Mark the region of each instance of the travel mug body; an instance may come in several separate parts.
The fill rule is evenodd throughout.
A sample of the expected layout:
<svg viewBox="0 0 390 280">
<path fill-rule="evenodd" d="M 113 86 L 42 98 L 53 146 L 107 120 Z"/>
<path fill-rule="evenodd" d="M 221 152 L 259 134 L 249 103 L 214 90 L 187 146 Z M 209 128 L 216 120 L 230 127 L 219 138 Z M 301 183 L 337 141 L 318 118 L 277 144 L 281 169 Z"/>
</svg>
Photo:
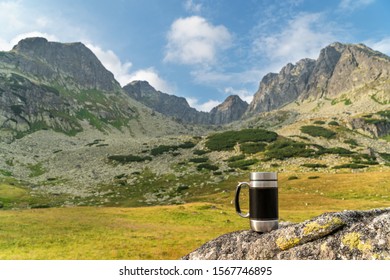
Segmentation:
<svg viewBox="0 0 390 280">
<path fill-rule="evenodd" d="M 278 196 L 277 173 L 271 172 L 252 172 L 250 175 L 250 182 L 245 182 L 239 183 L 236 190 L 235 203 L 236 210 L 239 215 L 246 218 L 249 217 L 251 229 L 257 232 L 267 232 L 278 228 Z M 243 185 L 249 185 L 249 213 L 243 214 L 241 211 L 239 203 L 239 195 Z"/>
</svg>

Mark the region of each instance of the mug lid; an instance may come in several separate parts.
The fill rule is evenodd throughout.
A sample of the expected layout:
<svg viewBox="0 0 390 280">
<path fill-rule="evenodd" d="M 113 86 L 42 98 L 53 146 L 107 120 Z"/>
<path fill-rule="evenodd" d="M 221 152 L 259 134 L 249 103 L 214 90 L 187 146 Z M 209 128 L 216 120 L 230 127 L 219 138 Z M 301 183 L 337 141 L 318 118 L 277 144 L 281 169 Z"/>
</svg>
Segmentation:
<svg viewBox="0 0 390 280">
<path fill-rule="evenodd" d="M 253 181 L 276 181 L 277 179 L 277 172 L 251 172 L 250 175 L 250 180 Z"/>
</svg>

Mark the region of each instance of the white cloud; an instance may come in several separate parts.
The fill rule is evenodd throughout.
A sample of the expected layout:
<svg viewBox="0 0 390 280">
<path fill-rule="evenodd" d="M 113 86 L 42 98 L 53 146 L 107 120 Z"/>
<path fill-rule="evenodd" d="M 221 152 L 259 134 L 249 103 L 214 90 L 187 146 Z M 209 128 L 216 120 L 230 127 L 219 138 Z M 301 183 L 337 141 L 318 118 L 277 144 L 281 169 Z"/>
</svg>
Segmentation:
<svg viewBox="0 0 390 280">
<path fill-rule="evenodd" d="M 116 79 L 122 86 L 130 82 L 131 80 L 130 68 L 132 67 L 132 63 L 128 62 L 122 63 L 118 56 L 111 50 L 104 50 L 100 47 L 90 43 L 85 44 L 98 58 L 105 67 L 106 68 L 113 73 Z"/>
<path fill-rule="evenodd" d="M 379 51 L 385 54 L 390 55 L 390 37 L 386 37 L 379 41 L 370 40 L 363 43 L 375 50 Z"/>
<path fill-rule="evenodd" d="M 228 48 L 231 44 L 232 36 L 226 27 L 221 25 L 215 26 L 211 24 L 204 18 L 197 16 L 193 16 L 185 18 L 180 18 L 173 22 L 167 36 L 168 42 L 166 46 L 166 53 L 163 61 L 190 65 L 201 64 L 213 64 L 216 60 L 218 51 Z"/>
<path fill-rule="evenodd" d="M 224 91 L 225 93 L 231 95 L 238 95 L 240 98 L 248 103 L 249 103 L 252 101 L 254 94 L 255 93 L 248 91 L 250 90 L 244 89 L 235 89 L 231 87 L 228 87 L 224 89 Z"/>
<path fill-rule="evenodd" d="M 346 11 L 353 11 L 360 8 L 363 8 L 374 2 L 376 0 L 341 0 L 339 5 L 339 9 Z"/>
<path fill-rule="evenodd" d="M 206 102 L 202 103 L 199 103 L 199 100 L 195 98 L 190 97 L 186 97 L 186 99 L 190 106 L 198 110 L 198 111 L 209 112 L 215 107 L 222 103 L 221 102 L 216 100 L 210 100 Z"/>
<path fill-rule="evenodd" d="M 202 9 L 202 4 L 198 3 L 199 4 L 195 4 L 193 0 L 187 0 L 184 4 L 184 6 L 186 10 L 186 11 L 194 13 L 200 13 Z"/>
<path fill-rule="evenodd" d="M 261 36 L 254 41 L 254 51 L 266 55 L 274 63 L 280 62 L 280 63 L 284 64 L 288 62 L 295 62 L 303 58 L 317 58 L 320 50 L 322 48 L 336 40 L 336 36 L 325 22 L 321 13 L 307 13 L 303 14 L 300 14 L 288 22 L 288 24 L 281 32 L 263 36 Z"/>
<path fill-rule="evenodd" d="M 172 93 L 174 89 L 168 82 L 161 78 L 156 70 L 152 67 L 135 71 L 131 71 L 132 66 L 132 62 L 122 62 L 116 54 L 111 50 L 104 50 L 100 47 L 89 43 L 85 45 L 94 52 L 94 53 L 105 67 L 107 69 L 112 72 L 116 80 L 123 86 L 133 81 L 138 80 L 148 81 L 155 89 L 168 93 Z"/>
<path fill-rule="evenodd" d="M 0 39 L 0 50 L 7 51 L 11 50 L 19 41 L 26 38 L 35 37 L 41 37 L 45 38 L 50 41 L 58 41 L 57 37 L 54 35 L 37 31 L 31 31 L 33 32 L 23 33 L 16 36 L 10 40 L 9 41 Z"/>
<path fill-rule="evenodd" d="M 142 69 L 130 74 L 130 78 L 128 82 L 136 80 L 143 80 L 148 81 L 150 85 L 151 85 L 156 89 L 165 93 L 169 93 L 170 94 L 174 93 L 174 87 L 169 84 L 168 82 L 161 78 L 156 70 L 152 67 L 146 69 Z"/>
</svg>

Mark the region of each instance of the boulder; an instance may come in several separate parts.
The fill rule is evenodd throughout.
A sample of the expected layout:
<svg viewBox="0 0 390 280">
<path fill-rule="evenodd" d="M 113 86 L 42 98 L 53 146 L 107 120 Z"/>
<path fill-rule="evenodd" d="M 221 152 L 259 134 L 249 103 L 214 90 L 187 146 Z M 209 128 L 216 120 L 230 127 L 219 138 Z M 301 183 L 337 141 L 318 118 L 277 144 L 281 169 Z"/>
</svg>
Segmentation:
<svg viewBox="0 0 390 280">
<path fill-rule="evenodd" d="M 226 234 L 206 243 L 194 251 L 183 257 L 184 260 L 253 260 L 264 259 L 287 260 L 333 260 L 338 259 L 355 260 L 390 259 L 390 208 L 365 211 L 346 211 L 335 213 L 326 213 L 307 221 L 295 224 L 281 223 L 280 228 L 271 232 L 262 234 L 249 230 L 238 231 Z"/>
</svg>

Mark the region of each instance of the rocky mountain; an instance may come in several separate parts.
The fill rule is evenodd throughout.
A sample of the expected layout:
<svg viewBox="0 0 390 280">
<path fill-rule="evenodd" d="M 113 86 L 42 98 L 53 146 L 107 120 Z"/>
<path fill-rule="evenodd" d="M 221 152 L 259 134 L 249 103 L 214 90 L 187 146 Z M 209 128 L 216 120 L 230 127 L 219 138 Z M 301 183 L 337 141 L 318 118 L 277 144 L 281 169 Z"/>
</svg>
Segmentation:
<svg viewBox="0 0 390 280">
<path fill-rule="evenodd" d="M 43 38 L 28 38 L 21 41 L 9 52 L 0 52 L 0 127 L 2 139 L 8 141 L 42 129 L 50 129 L 70 135 L 74 135 L 88 128 L 92 128 L 106 133 L 114 128 L 134 134 L 156 131 L 155 126 L 164 126 L 170 122 L 165 118 L 152 116 L 152 112 L 144 106 L 130 98 L 125 94 L 111 72 L 106 69 L 92 52 L 82 43 L 64 43 L 50 42 Z M 177 124 L 171 124 L 172 129 Z"/>
<path fill-rule="evenodd" d="M 290 63 L 283 67 L 279 73 L 271 73 L 264 76 L 256 93 L 245 115 L 250 116 L 260 112 L 265 112 L 280 108 L 285 105 L 294 102 L 300 102 L 318 100 L 331 100 L 338 98 L 348 103 L 362 99 L 370 99 L 379 103 L 387 103 L 390 101 L 388 93 L 390 89 L 390 58 L 382 53 L 373 50 L 362 44 L 348 44 L 334 43 L 321 50 L 320 54 L 317 60 L 309 59 L 303 59 L 297 62 L 295 65 Z"/>
<path fill-rule="evenodd" d="M 278 229 L 262 235 L 252 231 L 242 231 L 229 233 L 219 237 L 205 244 L 198 249 L 182 258 L 188 260 L 251 260 L 268 259 L 289 260 L 294 259 L 329 260 L 344 259 L 353 260 L 389 259 L 390 245 L 388 240 L 390 225 L 390 208 L 365 211 L 345 211 L 337 213 L 327 213 L 304 222 L 297 224 L 284 224 Z"/>
<path fill-rule="evenodd" d="M 158 112 L 171 117 L 177 121 L 183 123 L 195 124 L 218 125 L 226 124 L 240 119 L 245 112 L 248 106 L 246 102 L 241 100 L 238 96 L 229 96 L 223 103 L 212 109 L 210 113 L 204 112 L 200 112 L 190 106 L 185 98 L 167 94 L 156 90 L 147 81 L 133 81 L 123 88 L 126 93 L 131 97 Z"/>
<path fill-rule="evenodd" d="M 199 112 L 195 109 L 190 107 L 190 106 L 185 98 L 172 95 L 158 91 L 154 88 L 146 81 L 133 81 L 122 88 L 129 96 L 147 106 L 158 112 L 170 117 L 174 118 L 178 122 L 186 123 L 207 124 L 209 123 L 209 118 L 208 114 L 203 112 Z"/>
<path fill-rule="evenodd" d="M 242 100 L 239 96 L 235 95 L 230 95 L 232 96 L 227 97 L 225 101 L 219 105 L 213 108 L 210 112 L 211 118 L 211 122 L 214 124 L 226 124 L 238 120 L 243 116 L 246 111 L 248 107 L 248 103 Z"/>
</svg>

